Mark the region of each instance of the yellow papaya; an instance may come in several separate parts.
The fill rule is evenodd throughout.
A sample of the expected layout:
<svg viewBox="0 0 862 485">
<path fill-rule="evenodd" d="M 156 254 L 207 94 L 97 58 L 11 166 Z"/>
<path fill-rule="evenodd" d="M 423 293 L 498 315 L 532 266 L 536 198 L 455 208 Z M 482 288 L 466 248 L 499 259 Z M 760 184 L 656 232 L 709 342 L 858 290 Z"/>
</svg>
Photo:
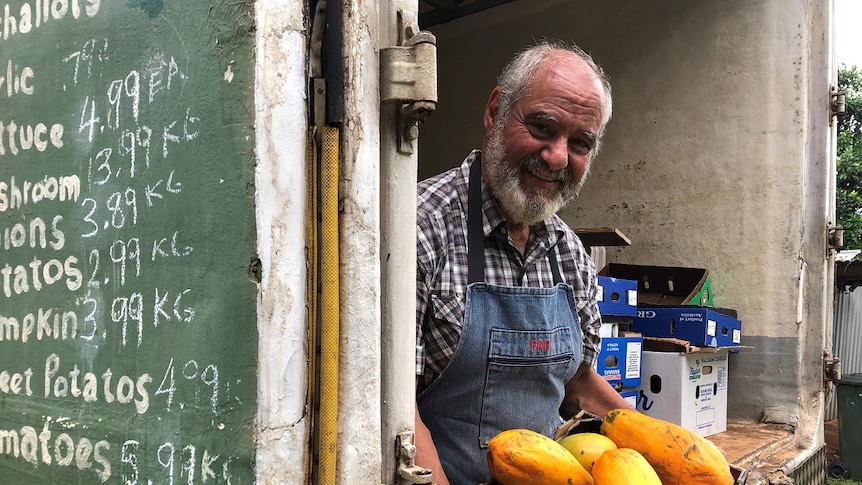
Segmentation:
<svg viewBox="0 0 862 485">
<path fill-rule="evenodd" d="M 593 485 L 593 479 L 572 454 L 551 438 L 527 429 L 511 429 L 503 431 L 490 440 L 488 444 L 488 465 L 493 478 L 503 485 Z"/>
<path fill-rule="evenodd" d="M 558 443 L 570 452 L 587 471 L 591 473 L 593 465 L 598 458 L 606 451 L 618 448 L 612 440 L 605 436 L 598 433 L 588 432 L 582 433 L 576 433 L 565 436 L 558 440 Z"/>
<path fill-rule="evenodd" d="M 683 427 L 633 410 L 615 409 L 606 414 L 601 425 L 600 432 L 614 441 L 619 448 L 631 448 L 642 454 L 658 475 L 664 485 L 732 485 L 734 482 L 728 462 L 719 449 L 705 438 Z"/>
<path fill-rule="evenodd" d="M 638 452 L 630 448 L 616 448 L 605 452 L 597 459 L 592 469 L 592 474 L 595 485 L 663 485 L 656 472 L 644 457 Z"/>
</svg>

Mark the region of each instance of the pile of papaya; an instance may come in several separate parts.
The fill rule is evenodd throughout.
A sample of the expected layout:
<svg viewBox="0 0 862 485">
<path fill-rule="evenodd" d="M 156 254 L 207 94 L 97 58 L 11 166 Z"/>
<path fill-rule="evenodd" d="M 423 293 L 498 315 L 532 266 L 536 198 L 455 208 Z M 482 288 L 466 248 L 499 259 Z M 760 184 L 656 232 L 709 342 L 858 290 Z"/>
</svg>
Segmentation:
<svg viewBox="0 0 862 485">
<path fill-rule="evenodd" d="M 615 409 L 604 416 L 598 433 L 591 432 L 570 434 L 556 440 L 527 429 L 512 429 L 503 431 L 488 442 L 488 464 L 494 480 L 503 485 L 732 485 L 734 481 L 726 457 L 711 441 L 678 425 L 631 410 Z"/>
</svg>

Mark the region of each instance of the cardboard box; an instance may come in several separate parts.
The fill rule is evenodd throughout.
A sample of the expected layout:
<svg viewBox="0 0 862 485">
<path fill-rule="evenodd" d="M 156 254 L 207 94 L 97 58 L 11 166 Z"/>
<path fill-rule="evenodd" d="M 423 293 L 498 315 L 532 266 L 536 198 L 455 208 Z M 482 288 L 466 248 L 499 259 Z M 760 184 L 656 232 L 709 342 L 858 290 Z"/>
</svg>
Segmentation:
<svg viewBox="0 0 862 485">
<path fill-rule="evenodd" d="M 599 272 L 599 276 L 604 276 L 637 281 L 638 303 L 669 305 L 696 305 L 713 306 L 713 295 L 711 277 L 706 269 L 696 268 L 640 265 L 613 263 L 609 263 Z"/>
<path fill-rule="evenodd" d="M 637 316 L 633 319 L 632 330 L 649 337 L 675 338 L 685 340 L 696 346 L 720 347 L 739 346 L 741 341 L 741 322 L 735 318 L 736 311 L 725 309 L 718 309 L 700 306 L 667 307 L 663 306 L 639 306 Z"/>
<path fill-rule="evenodd" d="M 605 338 L 618 337 L 619 335 L 619 324 L 615 322 L 602 322 L 599 333 L 600 338 L 605 339 Z"/>
<path fill-rule="evenodd" d="M 687 345 L 679 347 L 680 351 L 662 351 L 644 350 L 642 368 L 643 375 L 642 382 L 638 390 L 637 409 L 645 414 L 677 424 L 703 436 L 707 436 L 726 431 L 727 427 L 728 381 L 728 363 L 729 349 L 696 348 Z"/>
<path fill-rule="evenodd" d="M 624 389 L 619 392 L 622 398 L 634 408 L 637 408 L 638 396 L 638 389 Z"/>
<path fill-rule="evenodd" d="M 607 336 L 624 336 L 623 333 L 631 330 L 631 327 L 634 316 L 625 316 L 606 315 L 602 314 L 601 317 L 602 324 L 609 324 L 617 327 L 616 334 Z"/>
<path fill-rule="evenodd" d="M 637 293 L 638 287 L 637 281 L 621 279 L 612 277 L 598 276 L 598 293 L 597 297 L 599 310 L 602 316 L 613 316 L 634 317 L 637 311 L 638 297 Z"/>
<path fill-rule="evenodd" d="M 641 384 L 641 356 L 643 344 L 643 337 L 618 337 L 602 339 L 597 365 L 597 373 L 601 376 L 612 386 L 617 389 L 630 388 L 635 388 Z"/>
</svg>

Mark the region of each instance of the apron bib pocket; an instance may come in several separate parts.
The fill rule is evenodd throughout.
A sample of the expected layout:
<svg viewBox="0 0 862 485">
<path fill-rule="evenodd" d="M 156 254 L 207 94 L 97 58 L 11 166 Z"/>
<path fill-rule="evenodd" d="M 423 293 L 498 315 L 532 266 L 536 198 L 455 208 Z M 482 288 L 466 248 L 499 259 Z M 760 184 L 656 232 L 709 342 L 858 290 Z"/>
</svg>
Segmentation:
<svg viewBox="0 0 862 485">
<path fill-rule="evenodd" d="M 491 328 L 488 365 L 483 395 L 480 425 L 480 446 L 485 447 L 490 439 L 503 430 L 500 418 L 504 416 L 511 420 L 511 409 L 533 409 L 536 413 L 522 413 L 516 422 L 508 421 L 505 428 L 519 428 L 535 429 L 541 425 L 543 434 L 550 435 L 559 424 L 560 420 L 557 410 L 547 410 L 547 402 L 555 402 L 557 396 L 564 394 L 564 386 L 573 373 L 573 366 L 578 366 L 574 359 L 580 355 L 580 341 L 576 341 L 569 327 L 560 327 L 550 330 L 516 330 Z"/>
</svg>

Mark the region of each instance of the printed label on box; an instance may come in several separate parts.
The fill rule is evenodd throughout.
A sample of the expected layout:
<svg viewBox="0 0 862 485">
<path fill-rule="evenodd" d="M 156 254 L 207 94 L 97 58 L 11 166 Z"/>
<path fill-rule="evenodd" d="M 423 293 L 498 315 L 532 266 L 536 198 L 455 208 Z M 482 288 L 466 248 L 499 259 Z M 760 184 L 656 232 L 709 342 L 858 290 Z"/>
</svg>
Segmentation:
<svg viewBox="0 0 862 485">
<path fill-rule="evenodd" d="M 714 395 L 713 390 L 713 384 L 705 384 L 698 386 L 696 396 L 702 404 L 704 402 L 710 401 L 713 395 Z"/>
<path fill-rule="evenodd" d="M 626 366 L 625 373 L 626 379 L 630 379 L 639 378 L 641 374 L 641 359 L 642 341 L 637 341 L 635 342 L 628 342 L 626 349 Z"/>
<path fill-rule="evenodd" d="M 637 302 L 638 294 L 638 293 L 636 289 L 632 290 L 628 290 L 628 295 L 627 299 L 628 301 L 628 305 L 633 306 L 637 306 L 638 300 Z"/>
<path fill-rule="evenodd" d="M 715 320 L 710 319 L 708 320 L 707 329 L 707 335 L 712 336 L 716 336 L 716 332 L 717 324 Z"/>
<path fill-rule="evenodd" d="M 716 417 L 715 408 L 710 407 L 705 409 L 699 410 L 696 414 L 695 420 L 697 428 L 702 428 L 707 427 L 715 423 Z"/>
<path fill-rule="evenodd" d="M 732 342 L 736 344 L 740 344 L 741 342 L 741 330 L 739 329 L 733 329 L 732 332 Z"/>
<path fill-rule="evenodd" d="M 698 362 L 693 366 L 689 366 L 688 377 L 689 381 L 695 381 L 701 378 L 701 367 Z"/>
<path fill-rule="evenodd" d="M 642 337 L 617 337 L 613 338 L 602 338 L 600 351 L 596 365 L 596 372 L 613 386 L 619 388 L 637 387 L 640 383 L 642 359 L 641 355 L 642 351 L 643 341 Z"/>
</svg>

